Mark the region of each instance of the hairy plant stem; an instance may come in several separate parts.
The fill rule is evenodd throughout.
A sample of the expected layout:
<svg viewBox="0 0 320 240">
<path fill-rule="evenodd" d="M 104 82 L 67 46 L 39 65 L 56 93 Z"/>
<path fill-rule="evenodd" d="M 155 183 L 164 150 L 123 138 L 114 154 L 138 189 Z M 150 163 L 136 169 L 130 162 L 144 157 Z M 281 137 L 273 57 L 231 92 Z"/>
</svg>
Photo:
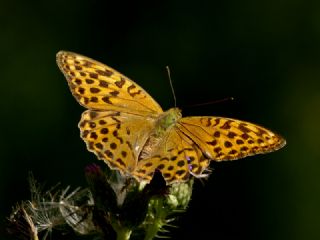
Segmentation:
<svg viewBox="0 0 320 240">
<path fill-rule="evenodd" d="M 117 240 L 129 240 L 131 235 L 132 231 L 133 230 L 122 227 L 118 228 L 118 226 L 116 227 L 113 225 L 115 232 L 116 230 L 117 236 Z"/>
</svg>

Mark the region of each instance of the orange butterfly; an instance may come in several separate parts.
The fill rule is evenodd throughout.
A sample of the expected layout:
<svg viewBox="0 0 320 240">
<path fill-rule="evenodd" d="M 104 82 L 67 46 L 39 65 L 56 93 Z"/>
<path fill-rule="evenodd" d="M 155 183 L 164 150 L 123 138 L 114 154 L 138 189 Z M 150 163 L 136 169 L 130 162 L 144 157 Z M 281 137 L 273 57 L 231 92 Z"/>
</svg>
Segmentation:
<svg viewBox="0 0 320 240">
<path fill-rule="evenodd" d="M 180 109 L 172 108 L 164 112 L 157 102 L 144 90 L 133 81 L 111 68 L 99 62 L 75 53 L 62 51 L 57 54 L 57 63 L 67 80 L 72 93 L 79 103 L 87 109 L 82 115 L 79 125 L 81 136 L 86 143 L 88 150 L 94 153 L 108 164 L 110 168 L 119 170 L 123 174 L 132 176 L 139 181 L 150 182 L 156 169 L 160 170 L 167 184 L 185 181 L 192 175 L 196 177 L 203 177 L 211 160 L 216 161 L 233 160 L 256 154 L 271 152 L 277 150 L 285 145 L 285 140 L 280 136 L 263 127 L 247 122 L 229 118 L 208 116 L 190 117 L 182 117 Z"/>
</svg>

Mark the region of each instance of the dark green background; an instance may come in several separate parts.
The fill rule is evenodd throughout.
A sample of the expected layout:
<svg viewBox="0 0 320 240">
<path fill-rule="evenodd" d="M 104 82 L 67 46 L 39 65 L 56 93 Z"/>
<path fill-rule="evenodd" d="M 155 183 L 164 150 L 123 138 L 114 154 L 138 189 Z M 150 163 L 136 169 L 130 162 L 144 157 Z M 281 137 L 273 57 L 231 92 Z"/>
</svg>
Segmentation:
<svg viewBox="0 0 320 240">
<path fill-rule="evenodd" d="M 1 222 L 9 214 L 13 205 L 20 200 L 29 198 L 27 179 L 28 171 L 32 171 L 36 179 L 50 186 L 58 182 L 74 187 L 85 186 L 83 170 L 86 165 L 97 161 L 94 155 L 86 151 L 85 144 L 80 140 L 77 125 L 83 108 L 73 99 L 66 82 L 55 63 L 55 54 L 61 49 L 78 52 L 104 62 L 130 77 L 143 87 L 166 109 L 174 105 L 165 66 L 170 66 L 178 104 L 183 110 L 184 115 L 219 115 L 242 119 L 261 124 L 282 134 L 287 139 L 288 145 L 280 151 L 233 162 L 212 164 L 214 170 L 208 181 L 197 182 L 189 209 L 177 223 L 180 227 L 172 232 L 173 239 L 257 239 L 261 240 L 306 239 L 320 239 L 320 140 L 320 2 L 300 0 L 274 0 L 252 1 L 248 0 L 200 1 L 136 1 L 126 2 L 65 0 L 55 1 L 0 1 L 0 105 L 1 109 L 0 158 L 0 212 Z M 187 105 L 207 102 L 231 96 L 236 100 L 202 107 L 191 108 Z"/>
</svg>

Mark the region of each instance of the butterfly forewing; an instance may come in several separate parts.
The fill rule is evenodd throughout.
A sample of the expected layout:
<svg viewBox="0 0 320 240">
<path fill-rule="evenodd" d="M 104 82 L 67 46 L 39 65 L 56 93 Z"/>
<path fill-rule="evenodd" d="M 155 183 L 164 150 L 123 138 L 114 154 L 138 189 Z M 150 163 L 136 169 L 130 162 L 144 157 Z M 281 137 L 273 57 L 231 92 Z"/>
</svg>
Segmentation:
<svg viewBox="0 0 320 240">
<path fill-rule="evenodd" d="M 242 158 L 251 155 L 270 152 L 277 150 L 285 145 L 285 140 L 280 136 L 263 127 L 247 122 L 233 119 L 218 117 L 187 117 L 179 120 L 177 126 L 180 130 L 182 132 L 195 142 L 206 156 L 214 161 L 231 160 Z"/>
<path fill-rule="evenodd" d="M 59 67 L 64 74 L 67 80 L 73 94 L 80 104 L 89 109 L 102 110 L 111 110 L 135 113 L 149 115 L 156 115 L 162 112 L 161 108 L 158 104 L 148 93 L 135 83 L 115 70 L 99 62 L 84 56 L 70 52 L 60 51 L 57 55 L 57 63 Z"/>
</svg>

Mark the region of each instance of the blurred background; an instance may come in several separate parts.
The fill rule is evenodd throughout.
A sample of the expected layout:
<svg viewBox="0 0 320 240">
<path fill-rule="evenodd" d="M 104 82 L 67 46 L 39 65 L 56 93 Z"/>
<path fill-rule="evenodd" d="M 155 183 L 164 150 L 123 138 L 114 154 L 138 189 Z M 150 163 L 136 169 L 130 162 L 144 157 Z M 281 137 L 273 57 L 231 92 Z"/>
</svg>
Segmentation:
<svg viewBox="0 0 320 240">
<path fill-rule="evenodd" d="M 300 0 L 267 0 L 183 1 L 177 0 L 116 2 L 112 1 L 83 0 L 57 1 L 15 1 L 0 1 L 0 94 L 1 117 L 0 152 L 0 220 L 2 225 L 16 202 L 30 198 L 27 179 L 29 170 L 33 172 L 35 178 L 49 187 L 59 182 L 64 186 L 86 186 L 83 170 L 86 165 L 97 161 L 94 155 L 87 151 L 84 142 L 80 139 L 77 124 L 84 109 L 72 97 L 65 79 L 56 66 L 55 55 L 59 50 L 68 50 L 83 54 L 107 64 L 128 76 L 142 86 L 166 109 L 174 105 L 165 65 L 170 66 L 178 106 L 182 108 L 184 116 L 197 115 L 226 116 L 258 123 L 280 133 L 287 139 L 287 146 L 281 150 L 268 155 L 260 155 L 237 161 L 211 164 L 213 171 L 208 181 L 197 181 L 189 209 L 175 224 L 180 227 L 171 231 L 172 239 L 245 239 L 249 240 L 320 239 L 320 57 L 320 2 Z M 189 106 L 221 99 L 233 96 L 235 100 L 199 107 Z M 1 239 L 10 239 L 2 233 Z"/>
</svg>

